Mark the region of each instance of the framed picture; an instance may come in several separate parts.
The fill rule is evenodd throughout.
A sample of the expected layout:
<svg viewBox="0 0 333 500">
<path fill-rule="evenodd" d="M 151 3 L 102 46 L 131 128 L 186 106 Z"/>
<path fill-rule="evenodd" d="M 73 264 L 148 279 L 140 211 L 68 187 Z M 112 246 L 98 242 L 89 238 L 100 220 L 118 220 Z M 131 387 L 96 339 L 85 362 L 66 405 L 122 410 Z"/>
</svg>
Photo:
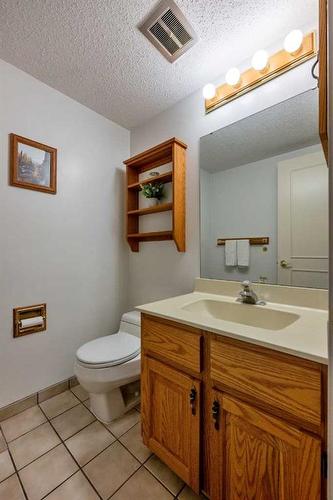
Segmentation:
<svg viewBox="0 0 333 500">
<path fill-rule="evenodd" d="M 36 190 L 52 194 L 56 194 L 57 170 L 57 151 L 56 149 L 29 139 L 14 134 L 10 134 L 10 184 L 14 186 L 32 190 Z"/>
</svg>

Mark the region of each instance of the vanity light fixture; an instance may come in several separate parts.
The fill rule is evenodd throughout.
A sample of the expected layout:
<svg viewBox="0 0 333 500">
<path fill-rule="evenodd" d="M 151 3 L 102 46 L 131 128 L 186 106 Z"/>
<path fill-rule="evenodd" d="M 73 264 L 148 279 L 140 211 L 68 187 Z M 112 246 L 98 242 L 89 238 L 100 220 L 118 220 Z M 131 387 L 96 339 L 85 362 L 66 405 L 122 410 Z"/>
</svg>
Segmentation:
<svg viewBox="0 0 333 500">
<path fill-rule="evenodd" d="M 293 30 L 285 37 L 284 44 L 284 50 L 290 54 L 297 54 L 297 52 L 301 49 L 303 41 L 303 34 L 301 30 L 295 29 L 297 30 Z"/>
<path fill-rule="evenodd" d="M 225 77 L 225 83 L 216 88 L 211 84 L 206 85 L 203 90 L 203 94 L 205 99 L 205 107 L 206 113 L 212 111 L 276 77 L 316 56 L 317 53 L 315 45 L 315 31 L 311 32 L 303 36 L 302 30 L 292 30 L 286 37 L 284 41 L 283 49 L 269 56 L 265 50 L 258 50 L 251 59 L 252 67 L 241 73 L 237 68 L 233 68 L 229 69 Z"/>
<path fill-rule="evenodd" d="M 215 97 L 216 93 L 216 88 L 214 84 L 208 83 L 203 88 L 203 97 L 206 99 L 211 99 Z"/>
<path fill-rule="evenodd" d="M 238 87 L 241 81 L 241 75 L 239 70 L 235 67 L 233 67 L 228 70 L 225 76 L 225 81 L 226 79 L 227 84 L 233 87 Z"/>
<path fill-rule="evenodd" d="M 253 69 L 257 71 L 263 72 L 269 69 L 269 57 L 267 51 L 263 50 L 258 50 L 254 55 L 251 62 L 252 66 Z"/>
</svg>

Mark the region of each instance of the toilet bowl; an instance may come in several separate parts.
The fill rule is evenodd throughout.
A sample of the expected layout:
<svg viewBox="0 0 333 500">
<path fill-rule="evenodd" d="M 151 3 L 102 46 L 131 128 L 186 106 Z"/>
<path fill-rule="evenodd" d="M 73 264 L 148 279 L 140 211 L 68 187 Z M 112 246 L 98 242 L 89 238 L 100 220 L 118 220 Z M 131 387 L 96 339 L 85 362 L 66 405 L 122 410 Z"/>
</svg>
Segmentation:
<svg viewBox="0 0 333 500">
<path fill-rule="evenodd" d="M 74 372 L 80 384 L 89 394 L 91 410 L 100 421 L 108 423 L 122 415 L 137 404 L 140 399 L 140 392 L 139 385 L 141 358 L 140 349 L 140 327 L 141 323 L 140 312 L 132 311 L 122 315 L 119 332 L 90 341 L 79 348 L 76 353 Z"/>
</svg>

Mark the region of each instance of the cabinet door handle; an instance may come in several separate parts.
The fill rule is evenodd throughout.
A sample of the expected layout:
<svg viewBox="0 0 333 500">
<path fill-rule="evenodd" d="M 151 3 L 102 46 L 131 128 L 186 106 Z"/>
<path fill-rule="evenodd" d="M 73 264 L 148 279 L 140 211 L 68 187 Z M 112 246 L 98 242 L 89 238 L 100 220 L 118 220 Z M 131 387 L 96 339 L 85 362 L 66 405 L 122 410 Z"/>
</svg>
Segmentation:
<svg viewBox="0 0 333 500">
<path fill-rule="evenodd" d="M 195 388 L 191 388 L 189 396 L 190 404 L 192 415 L 195 415 L 196 413 L 196 398 L 197 392 Z"/>
<path fill-rule="evenodd" d="M 219 425 L 220 407 L 220 403 L 216 400 L 214 400 L 212 407 L 212 417 L 214 421 L 214 426 L 216 430 L 219 430 Z"/>
</svg>

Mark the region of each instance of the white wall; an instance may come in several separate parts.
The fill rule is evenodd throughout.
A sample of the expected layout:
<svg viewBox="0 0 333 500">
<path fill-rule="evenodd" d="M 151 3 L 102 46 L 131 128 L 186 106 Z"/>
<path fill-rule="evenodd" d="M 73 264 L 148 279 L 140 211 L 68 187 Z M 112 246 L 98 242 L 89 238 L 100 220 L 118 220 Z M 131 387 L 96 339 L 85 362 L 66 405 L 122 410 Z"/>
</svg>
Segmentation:
<svg viewBox="0 0 333 500">
<path fill-rule="evenodd" d="M 131 154 L 135 154 L 174 136 L 178 137 L 188 145 L 187 156 L 187 208 L 186 212 L 187 234 L 187 251 L 183 254 L 177 252 L 173 242 L 144 243 L 140 245 L 140 253 L 130 253 L 130 303 L 135 305 L 190 291 L 193 287 L 194 278 L 200 274 L 199 211 L 199 141 L 200 137 L 309 89 L 316 86 L 310 72 L 312 60 L 298 67 L 209 114 L 205 115 L 203 98 L 200 90 L 154 118 L 147 123 L 133 130 L 131 134 Z"/>
<path fill-rule="evenodd" d="M 127 307 L 127 273 L 128 253 L 123 234 L 123 172 L 122 161 L 129 156 L 129 132 L 8 64 L 0 61 L 0 152 L 1 156 L 0 203 L 0 407 L 71 376 L 75 351 L 79 345 L 92 338 L 104 335 L 116 328 L 121 314 Z M 8 134 L 13 132 L 58 148 L 58 195 L 52 195 L 8 186 Z M 48 310 L 48 332 L 16 339 L 12 338 L 12 308 L 33 304 L 46 301 Z"/>
</svg>

